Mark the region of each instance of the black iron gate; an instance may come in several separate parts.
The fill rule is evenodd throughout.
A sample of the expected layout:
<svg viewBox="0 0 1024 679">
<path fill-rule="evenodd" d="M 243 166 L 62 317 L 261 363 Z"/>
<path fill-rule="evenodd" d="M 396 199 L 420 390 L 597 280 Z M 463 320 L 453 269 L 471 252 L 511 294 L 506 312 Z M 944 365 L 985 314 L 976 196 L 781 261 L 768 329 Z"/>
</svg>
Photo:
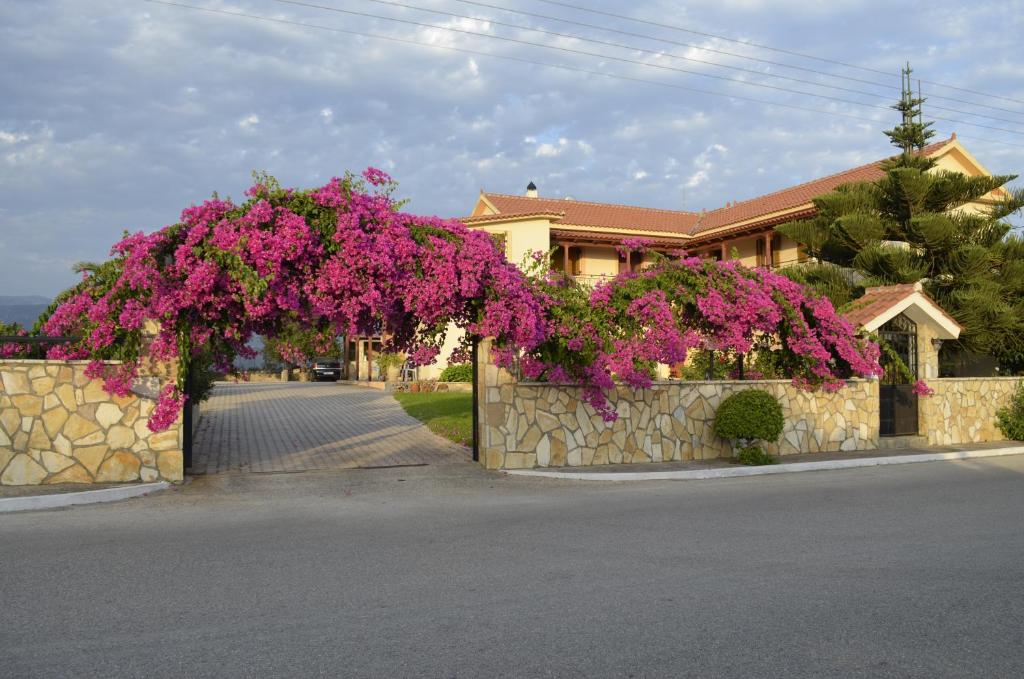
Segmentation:
<svg viewBox="0 0 1024 679">
<path fill-rule="evenodd" d="M 917 325 L 909 318 L 901 313 L 882 326 L 879 331 L 879 335 L 902 361 L 909 370 L 909 376 L 897 367 L 895 361 L 883 355 L 883 374 L 880 384 L 880 436 L 890 436 L 917 435 L 919 431 L 918 426 L 918 396 L 914 391 L 914 383 L 917 377 Z"/>
</svg>

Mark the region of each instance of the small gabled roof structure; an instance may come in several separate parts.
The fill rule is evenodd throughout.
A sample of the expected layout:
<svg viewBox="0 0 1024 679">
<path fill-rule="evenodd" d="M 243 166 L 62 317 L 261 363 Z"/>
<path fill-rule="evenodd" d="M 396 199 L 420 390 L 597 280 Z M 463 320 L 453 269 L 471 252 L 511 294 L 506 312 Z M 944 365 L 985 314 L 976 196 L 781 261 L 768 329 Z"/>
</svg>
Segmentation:
<svg viewBox="0 0 1024 679">
<path fill-rule="evenodd" d="M 921 283 L 917 283 L 882 286 L 868 288 L 864 295 L 850 304 L 842 314 L 849 322 L 870 332 L 874 332 L 891 319 L 902 313 L 918 324 L 927 324 L 935 328 L 937 339 L 957 339 L 963 327 L 939 306 L 923 289 Z"/>
</svg>

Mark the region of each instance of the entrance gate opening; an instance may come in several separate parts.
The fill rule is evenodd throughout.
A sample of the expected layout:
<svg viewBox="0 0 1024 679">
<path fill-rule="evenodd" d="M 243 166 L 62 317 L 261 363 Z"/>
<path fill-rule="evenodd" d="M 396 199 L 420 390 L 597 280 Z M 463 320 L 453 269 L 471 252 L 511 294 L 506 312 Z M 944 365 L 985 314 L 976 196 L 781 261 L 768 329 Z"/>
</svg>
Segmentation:
<svg viewBox="0 0 1024 679">
<path fill-rule="evenodd" d="M 914 384 L 918 375 L 917 326 L 915 322 L 903 314 L 899 314 L 879 328 L 879 336 L 893 349 L 909 370 L 911 380 L 901 371 L 896 368 L 894 361 L 883 358 L 883 374 L 880 384 L 880 435 L 889 437 L 915 435 L 919 434 L 918 419 L 918 396 L 914 391 Z"/>
</svg>

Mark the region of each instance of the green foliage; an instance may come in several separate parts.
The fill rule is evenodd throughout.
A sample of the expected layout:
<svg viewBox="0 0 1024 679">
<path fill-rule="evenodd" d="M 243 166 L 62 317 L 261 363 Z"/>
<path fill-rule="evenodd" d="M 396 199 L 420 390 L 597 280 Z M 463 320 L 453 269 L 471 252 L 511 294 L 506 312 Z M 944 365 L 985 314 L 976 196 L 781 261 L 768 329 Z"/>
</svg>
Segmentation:
<svg viewBox="0 0 1024 679">
<path fill-rule="evenodd" d="M 221 374 L 214 370 L 212 358 L 208 352 L 204 351 L 197 356 L 193 356 L 189 364 L 190 396 L 193 403 L 205 401 L 210 395 L 216 380 L 224 378 Z"/>
<path fill-rule="evenodd" d="M 386 374 L 389 369 L 403 366 L 407 358 L 401 353 L 382 352 L 376 355 L 375 361 L 381 373 Z"/>
<path fill-rule="evenodd" d="M 784 418 L 782 409 L 777 399 L 766 391 L 755 389 L 748 389 L 736 393 L 726 398 L 720 405 L 715 415 L 714 430 L 715 434 L 726 439 L 747 441 L 756 439 L 772 442 L 777 441 L 784 427 Z"/>
<path fill-rule="evenodd" d="M 906 152 L 883 163 L 885 175 L 876 182 L 848 184 L 814 200 L 818 212 L 814 217 L 780 226 L 778 231 L 804 245 L 809 255 L 822 263 L 784 270 L 784 274 L 828 296 L 836 306 L 843 306 L 860 296 L 866 286 L 922 282 L 926 292 L 965 328 L 956 345 L 969 353 L 1007 357 L 1024 354 L 1024 244 L 1003 219 L 1024 209 L 1024 190 L 1013 191 L 989 210 L 976 211 L 980 199 L 1016 177 L 1012 175 L 971 177 L 961 173 L 935 169 L 935 160 Z"/>
<path fill-rule="evenodd" d="M 795 281 L 814 290 L 817 294 L 827 297 L 837 309 L 843 307 L 864 294 L 864 287 L 860 281 L 861 277 L 854 270 L 837 266 L 828 262 L 813 262 L 786 267 L 780 270 L 782 274 Z M 804 225 L 804 222 L 794 223 Z"/>
<path fill-rule="evenodd" d="M 1010 404 L 997 412 L 997 424 L 1004 436 L 1011 440 L 1024 441 L 1024 383 L 1018 387 L 1012 398 Z"/>
<path fill-rule="evenodd" d="M 285 325 L 275 337 L 264 339 L 263 359 L 268 365 L 289 367 L 297 365 L 293 359 L 295 350 L 299 355 L 307 357 L 313 356 L 341 360 L 342 349 L 337 341 L 334 329 L 326 326 L 309 327 L 296 321 Z"/>
<path fill-rule="evenodd" d="M 736 459 L 739 464 L 754 466 L 768 465 L 777 464 L 777 459 L 765 452 L 759 445 L 750 445 L 740 448 L 737 454 Z"/>
<path fill-rule="evenodd" d="M 440 382 L 471 382 L 473 378 L 473 369 L 471 363 L 463 363 L 459 364 L 453 364 L 446 367 L 441 373 L 440 378 Z"/>
<path fill-rule="evenodd" d="M 714 352 L 713 358 L 711 352 L 704 350 L 695 350 L 690 353 L 688 362 L 680 369 L 680 379 L 699 381 L 708 379 L 709 365 L 713 362 L 713 370 L 711 374 L 711 379 L 718 380 L 728 379 L 735 362 L 731 356 L 723 352 Z"/>
<path fill-rule="evenodd" d="M 427 393 L 395 393 L 394 397 L 408 414 L 424 423 L 430 430 L 437 434 L 462 445 L 470 445 L 472 441 L 472 395 L 468 393 L 437 392 Z"/>
</svg>

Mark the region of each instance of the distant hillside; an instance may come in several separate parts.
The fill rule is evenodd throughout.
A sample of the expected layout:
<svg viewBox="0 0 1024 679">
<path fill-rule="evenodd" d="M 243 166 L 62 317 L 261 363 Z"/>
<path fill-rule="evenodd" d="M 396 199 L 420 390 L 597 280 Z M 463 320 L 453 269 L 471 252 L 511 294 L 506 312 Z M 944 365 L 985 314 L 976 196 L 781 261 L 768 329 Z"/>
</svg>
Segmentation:
<svg viewBox="0 0 1024 679">
<path fill-rule="evenodd" d="M 49 306 L 51 299 L 39 296 L 0 296 L 0 322 L 9 323 L 18 323 L 26 328 L 31 328 L 40 315 Z"/>
</svg>

